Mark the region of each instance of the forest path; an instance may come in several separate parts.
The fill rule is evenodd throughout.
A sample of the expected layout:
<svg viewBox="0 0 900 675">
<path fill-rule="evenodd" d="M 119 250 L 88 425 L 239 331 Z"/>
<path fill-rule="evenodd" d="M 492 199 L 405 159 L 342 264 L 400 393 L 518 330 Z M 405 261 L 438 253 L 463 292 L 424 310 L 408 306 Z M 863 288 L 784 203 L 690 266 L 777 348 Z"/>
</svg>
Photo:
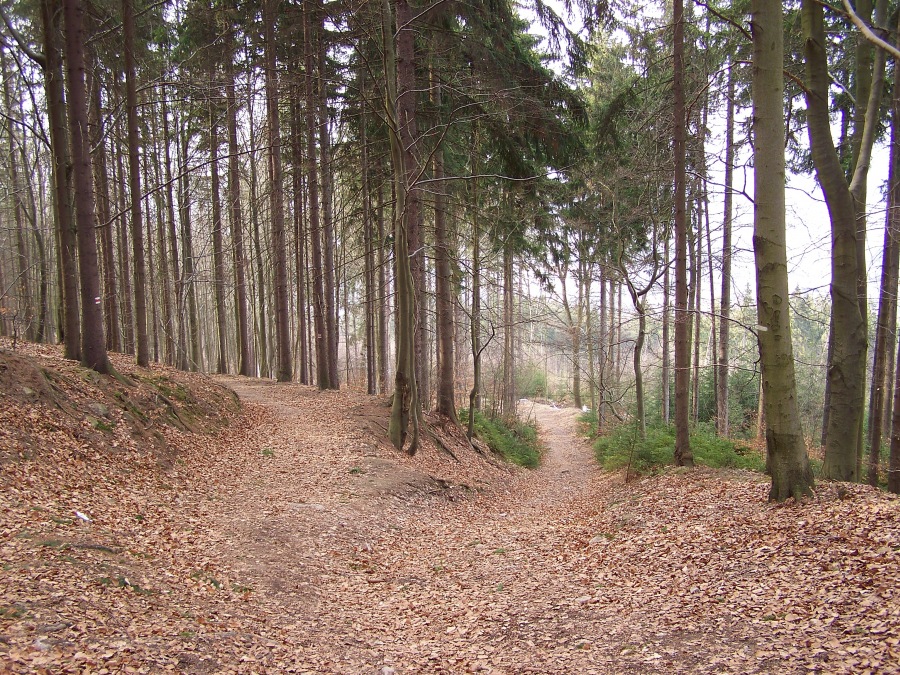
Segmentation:
<svg viewBox="0 0 900 675">
<path fill-rule="evenodd" d="M 457 459 L 431 446 L 410 459 L 384 444 L 388 408 L 383 400 L 350 392 L 319 392 L 307 386 L 222 377 L 247 403 L 256 422 L 224 442 L 216 466 L 218 495 L 203 517 L 212 554 L 251 590 L 241 610 L 268 651 L 251 659 L 255 672 L 363 673 L 754 673 L 823 671 L 851 673 L 874 663 L 873 672 L 895 672 L 884 635 L 889 624 L 848 590 L 848 578 L 867 584 L 865 573 L 850 577 L 807 552 L 816 549 L 856 503 L 823 500 L 802 510 L 766 505 L 766 477 L 744 472 L 676 471 L 624 484 L 621 474 L 602 473 L 593 462 L 589 445 L 576 435 L 577 411 L 522 402 L 521 416 L 537 419 L 547 451 L 536 472 L 496 466 L 471 450 L 457 448 Z M 870 513 L 878 541 L 895 541 L 896 509 L 877 506 Z M 841 534 L 863 551 L 860 531 L 848 523 Z"/>
<path fill-rule="evenodd" d="M 274 643 L 288 650 L 292 663 L 319 672 L 532 672 L 624 672 L 613 663 L 618 652 L 594 648 L 609 639 L 610 631 L 598 622 L 587 575 L 574 564 L 587 544 L 581 521 L 586 512 L 596 512 L 590 492 L 600 473 L 592 459 L 589 445 L 575 433 L 578 411 L 521 401 L 521 415 L 537 420 L 546 450 L 539 470 L 498 473 L 496 482 L 473 493 L 437 484 L 413 465 L 375 451 L 364 434 L 354 435 L 346 425 L 335 425 L 332 414 L 344 392 L 320 393 L 305 387 L 238 378 L 222 378 L 247 403 L 264 406 L 273 416 L 251 439 L 264 455 L 229 486 L 217 511 L 220 531 L 218 552 L 254 589 L 255 602 L 265 608 Z M 612 612 L 608 619 L 618 624 L 620 617 Z M 359 411 L 347 410 L 349 420 Z"/>
</svg>

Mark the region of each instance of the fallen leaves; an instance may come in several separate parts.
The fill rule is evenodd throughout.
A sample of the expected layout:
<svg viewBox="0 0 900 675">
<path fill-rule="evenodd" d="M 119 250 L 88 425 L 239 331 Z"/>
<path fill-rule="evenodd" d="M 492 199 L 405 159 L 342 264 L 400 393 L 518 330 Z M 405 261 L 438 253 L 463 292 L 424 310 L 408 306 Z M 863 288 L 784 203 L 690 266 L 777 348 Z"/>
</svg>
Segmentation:
<svg viewBox="0 0 900 675">
<path fill-rule="evenodd" d="M 534 407 L 550 449 L 538 472 L 511 471 L 458 444 L 451 455 L 433 446 L 410 458 L 392 450 L 380 430 L 388 409 L 379 398 L 229 377 L 246 403 L 230 428 L 211 436 L 163 425 L 158 430 L 169 448 L 156 455 L 125 427 L 115 406 L 109 405 L 112 430 L 100 432 L 82 418 L 70 420 L 31 383 L 23 399 L 3 399 L 0 409 L 0 562 L 0 669 L 12 672 L 179 672 L 444 673 L 897 672 L 900 661 L 899 500 L 862 486 L 844 486 L 841 500 L 828 497 L 800 506 L 766 505 L 766 483 L 751 473 L 704 470 L 673 472 L 623 485 L 620 477 L 602 474 L 573 434 L 573 413 Z M 204 378 L 161 369 L 169 387 L 197 400 L 216 400 L 217 385 Z M 97 400 L 92 381 L 77 382 L 64 399 L 65 378 L 59 377 L 53 397 L 69 410 L 80 409 L 77 400 Z M 66 368 L 47 350 L 42 368 Z M 116 367 L 129 373 L 125 358 Z"/>
</svg>

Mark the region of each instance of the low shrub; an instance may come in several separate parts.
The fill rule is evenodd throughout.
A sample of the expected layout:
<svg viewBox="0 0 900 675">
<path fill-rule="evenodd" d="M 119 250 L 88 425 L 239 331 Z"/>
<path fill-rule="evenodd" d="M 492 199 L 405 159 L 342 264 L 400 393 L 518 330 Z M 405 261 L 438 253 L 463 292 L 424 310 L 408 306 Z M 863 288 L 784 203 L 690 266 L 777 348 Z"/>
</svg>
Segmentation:
<svg viewBox="0 0 900 675">
<path fill-rule="evenodd" d="M 536 468 L 540 461 L 540 445 L 538 439 L 536 426 L 518 421 L 510 425 L 499 418 L 493 419 L 475 411 L 475 433 L 482 440 L 495 452 L 504 457 L 508 461 L 529 468 Z M 461 423 L 465 426 L 468 422 L 468 410 L 463 408 L 460 412 Z"/>
<path fill-rule="evenodd" d="M 646 439 L 641 442 L 635 425 L 622 425 L 596 440 L 594 445 L 595 455 L 599 463 L 607 470 L 617 470 L 630 464 L 631 470 L 640 473 L 651 473 L 663 466 L 672 465 L 675 442 L 675 426 L 659 424 L 648 427 Z M 691 447 L 695 463 L 717 468 L 741 468 L 762 472 L 765 468 L 765 460 L 759 453 L 731 440 L 718 437 L 712 428 L 701 424 L 691 431 Z"/>
</svg>

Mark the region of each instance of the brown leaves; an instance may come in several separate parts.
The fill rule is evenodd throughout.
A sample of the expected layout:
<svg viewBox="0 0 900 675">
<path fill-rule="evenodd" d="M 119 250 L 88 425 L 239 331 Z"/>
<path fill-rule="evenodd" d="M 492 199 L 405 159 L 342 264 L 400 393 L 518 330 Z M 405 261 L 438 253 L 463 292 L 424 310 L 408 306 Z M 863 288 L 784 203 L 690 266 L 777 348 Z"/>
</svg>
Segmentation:
<svg viewBox="0 0 900 675">
<path fill-rule="evenodd" d="M 463 445 L 453 445 L 453 456 L 429 447 L 413 458 L 394 452 L 374 430 L 389 411 L 381 401 L 347 391 L 320 393 L 307 387 L 230 378 L 247 402 L 237 423 L 216 437 L 159 428 L 170 450 L 156 456 L 128 431 L 101 432 L 106 446 L 90 441 L 98 431 L 37 401 L 1 405 L 3 449 L 17 447 L 0 466 L 0 669 L 15 672 L 492 672 L 496 673 L 561 672 L 891 672 L 897 669 L 900 639 L 898 500 L 861 486 L 846 486 L 845 499 L 824 499 L 801 506 L 769 506 L 761 476 L 703 470 L 667 474 L 622 485 L 620 477 L 602 475 L 571 432 L 571 414 L 535 408 L 551 445 L 541 471 L 531 473 L 494 466 Z M 188 398 L 213 402 L 218 386 L 201 377 L 164 371 Z M 70 409 L 96 385 L 73 383 Z"/>
</svg>

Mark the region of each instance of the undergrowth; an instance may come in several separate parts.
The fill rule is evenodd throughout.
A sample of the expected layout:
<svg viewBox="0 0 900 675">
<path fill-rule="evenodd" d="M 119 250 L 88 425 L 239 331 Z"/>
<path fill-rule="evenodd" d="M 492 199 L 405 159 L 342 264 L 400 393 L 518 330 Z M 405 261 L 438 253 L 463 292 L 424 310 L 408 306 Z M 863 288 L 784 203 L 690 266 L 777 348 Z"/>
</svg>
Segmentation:
<svg viewBox="0 0 900 675">
<path fill-rule="evenodd" d="M 651 473 L 664 466 L 672 465 L 675 442 L 675 426 L 660 424 L 648 426 L 646 439 L 642 441 L 634 424 L 626 424 L 615 428 L 608 434 L 596 439 L 594 449 L 597 460 L 606 470 L 617 470 L 630 465 L 632 471 L 640 473 Z M 739 443 L 717 436 L 714 430 L 704 425 L 699 425 L 692 429 L 690 442 L 694 460 L 697 464 L 718 468 L 738 468 L 763 472 L 765 468 L 765 460 L 759 453 Z M 582 418 L 587 430 L 592 430 L 591 420 Z"/>
<path fill-rule="evenodd" d="M 491 419 L 476 410 L 475 417 L 475 430 L 477 437 L 483 441 L 495 452 L 504 457 L 508 461 L 529 468 L 536 468 L 540 461 L 540 447 L 538 439 L 536 426 L 519 421 L 509 424 L 500 419 Z M 460 419 L 463 426 L 468 424 L 468 410 L 463 408 L 460 412 Z"/>
</svg>

